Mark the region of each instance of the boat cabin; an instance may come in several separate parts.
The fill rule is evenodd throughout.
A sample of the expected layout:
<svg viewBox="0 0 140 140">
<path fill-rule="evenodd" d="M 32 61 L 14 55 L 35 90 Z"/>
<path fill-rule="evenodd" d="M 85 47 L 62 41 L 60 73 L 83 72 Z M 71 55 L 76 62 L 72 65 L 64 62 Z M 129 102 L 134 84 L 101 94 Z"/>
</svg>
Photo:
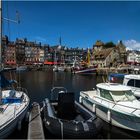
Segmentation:
<svg viewBox="0 0 140 140">
<path fill-rule="evenodd" d="M 97 84 L 97 95 L 104 100 L 107 100 L 113 102 L 129 101 L 132 101 L 136 99 L 133 92 L 132 93 L 131 88 L 117 83 L 99 83 L 101 84 Z"/>
<path fill-rule="evenodd" d="M 125 75 L 124 78 L 123 85 L 125 85 L 133 87 L 140 88 L 140 75 Z"/>
</svg>

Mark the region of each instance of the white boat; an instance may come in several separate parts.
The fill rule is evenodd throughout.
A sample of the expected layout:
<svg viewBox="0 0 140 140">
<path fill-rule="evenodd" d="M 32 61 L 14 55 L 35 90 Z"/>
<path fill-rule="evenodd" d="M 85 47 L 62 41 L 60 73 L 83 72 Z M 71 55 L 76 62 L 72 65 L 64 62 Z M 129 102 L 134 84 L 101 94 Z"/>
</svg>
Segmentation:
<svg viewBox="0 0 140 140">
<path fill-rule="evenodd" d="M 17 65 L 16 70 L 17 71 L 27 71 L 28 70 L 27 66 L 26 66 L 22 65 L 24 66 L 20 66 L 18 67 Z"/>
<path fill-rule="evenodd" d="M 123 78 L 123 85 L 131 87 L 131 89 L 136 97 L 139 99 L 140 97 L 140 75 L 134 74 L 125 74 L 113 73 L 109 75 L 109 81 L 112 82 L 116 82 L 119 78 Z"/>
<path fill-rule="evenodd" d="M 61 72 L 66 72 L 67 70 L 65 66 L 58 66 L 58 71 Z"/>
<path fill-rule="evenodd" d="M 16 128 L 21 126 L 21 123 L 25 116 L 28 110 L 29 106 L 29 102 L 30 102 L 29 98 L 27 94 L 27 90 L 23 88 L 19 87 L 15 89 L 13 87 L 9 87 L 9 85 L 7 89 L 5 86 L 5 84 L 7 85 L 15 81 L 8 81 L 2 74 L 2 72 L 0 72 L 1 79 L 0 80 L 1 87 L 0 96 L 0 139 L 5 138 L 11 134 Z"/>
<path fill-rule="evenodd" d="M 138 98 L 140 98 L 140 75 L 132 74 L 128 74 L 130 75 L 126 75 L 124 76 L 123 85 L 130 86 L 132 90 L 133 91 L 135 96 Z"/>
<path fill-rule="evenodd" d="M 54 63 L 53 70 L 54 72 L 58 72 L 58 68 L 56 55 L 56 51 L 55 49 L 54 58 Z M 55 63 L 56 63 L 56 64 L 55 65 Z"/>
<path fill-rule="evenodd" d="M 7 80 L 4 75 L 4 71 L 10 71 L 10 69 L 9 68 L 5 69 L 3 69 L 2 65 L 3 60 L 2 58 L 0 65 L 1 65 L 0 72 L 0 139 L 2 139 L 8 137 L 18 126 L 19 128 L 21 127 L 21 123 L 25 116 L 28 110 L 29 106 L 30 99 L 29 98 L 27 94 L 27 90 L 23 88 L 20 87 L 14 88 L 14 84 L 13 86 L 12 83 L 17 83 L 13 80 Z M 18 17 L 17 20 L 17 21 L 6 18 L 2 18 L 8 21 L 14 22 L 18 23 L 19 21 Z M 25 67 L 22 67 L 22 70 L 25 69 Z M 11 73 L 10 74 L 11 76 Z"/>
<path fill-rule="evenodd" d="M 96 113 L 96 115 L 105 121 L 115 126 L 120 127 L 126 129 L 135 131 L 140 132 L 140 101 L 136 99 L 130 87 L 115 83 L 101 83 L 96 85 L 97 89 L 96 91 L 95 89 L 88 91 L 81 91 L 80 94 L 80 99 L 79 97 L 80 102 L 90 110 Z"/>
<path fill-rule="evenodd" d="M 54 72 L 58 72 L 58 66 L 56 65 L 54 65 L 53 70 Z"/>
</svg>

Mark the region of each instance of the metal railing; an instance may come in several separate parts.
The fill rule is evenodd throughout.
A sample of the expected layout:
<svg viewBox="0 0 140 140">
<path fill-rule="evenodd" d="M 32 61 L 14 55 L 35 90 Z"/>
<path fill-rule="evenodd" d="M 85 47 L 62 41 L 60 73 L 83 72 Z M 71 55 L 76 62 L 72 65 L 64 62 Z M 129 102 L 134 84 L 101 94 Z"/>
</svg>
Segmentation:
<svg viewBox="0 0 140 140">
<path fill-rule="evenodd" d="M 126 108 L 133 109 L 133 111 L 132 112 L 130 112 L 130 114 L 133 114 L 134 112 L 138 110 L 140 111 L 140 108 L 136 108 L 136 107 L 130 107 L 131 106 L 123 105 L 115 102 L 117 102 L 110 101 L 106 99 L 97 96 L 93 96 L 93 98 L 97 98 L 101 100 L 101 104 L 104 101 L 108 102 L 108 103 L 114 104 L 110 109 L 110 106 L 108 105 L 109 108 L 110 110 L 111 108 L 114 108 L 115 106 L 122 106 L 122 107 L 126 107 Z M 91 100 L 94 100 L 88 96 L 87 96 L 87 94 L 84 93 L 82 90 L 81 93 L 83 93 L 85 96 L 86 99 L 89 99 L 90 98 Z M 95 101 L 98 102 L 95 100 Z M 129 112 L 128 113 L 129 113 Z"/>
<path fill-rule="evenodd" d="M 21 91 L 28 95 L 28 92 L 26 88 L 18 87 L 14 90 L 19 91 Z"/>
</svg>

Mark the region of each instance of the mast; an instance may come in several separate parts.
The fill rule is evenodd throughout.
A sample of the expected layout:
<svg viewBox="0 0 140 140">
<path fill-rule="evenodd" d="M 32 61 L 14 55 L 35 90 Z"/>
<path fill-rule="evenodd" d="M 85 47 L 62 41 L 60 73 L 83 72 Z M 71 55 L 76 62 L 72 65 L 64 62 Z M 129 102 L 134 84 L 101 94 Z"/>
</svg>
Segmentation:
<svg viewBox="0 0 140 140">
<path fill-rule="evenodd" d="M 2 69 L 2 55 L 1 55 L 2 54 L 1 44 L 3 43 L 1 41 L 2 40 L 2 35 L 0 36 L 0 73 Z M 0 85 L 0 104 L 2 104 L 2 90 L 1 90 L 1 85 Z M 0 20 L 2 15 L 1 1 L 0 1 Z M 2 21 L 0 21 L 0 28 L 3 29 L 1 28 L 2 27 Z M 1 79 L 0 79 L 0 82 L 1 82 Z M 2 78 L 0 77 L 0 78 Z M 0 83 L 0 84 L 2 84 Z M 1 33 L 2 34 L 2 33 Z"/>
<path fill-rule="evenodd" d="M 88 48 L 87 57 L 87 65 L 90 66 L 90 52 Z"/>
<path fill-rule="evenodd" d="M 0 2 L 0 19 L 2 19 L 0 22 L 0 26 L 2 30 L 2 20 L 6 20 L 8 22 L 13 22 L 19 24 L 20 22 L 19 18 L 19 14 L 17 10 L 16 13 L 16 20 L 11 19 L 7 18 L 3 18 L 2 15 L 2 6 L 1 8 L 2 4 L 2 0 Z M 3 65 L 2 54 L 2 41 L 1 43 L 2 37 L 2 32 L 0 32 L 1 33 L 0 40 L 0 75 L 3 69 Z M 0 84 L 0 104 L 2 104 L 2 88 Z M 1 84 L 0 82 L 1 85 L 2 83 L 2 79 L 0 79 Z"/>
</svg>

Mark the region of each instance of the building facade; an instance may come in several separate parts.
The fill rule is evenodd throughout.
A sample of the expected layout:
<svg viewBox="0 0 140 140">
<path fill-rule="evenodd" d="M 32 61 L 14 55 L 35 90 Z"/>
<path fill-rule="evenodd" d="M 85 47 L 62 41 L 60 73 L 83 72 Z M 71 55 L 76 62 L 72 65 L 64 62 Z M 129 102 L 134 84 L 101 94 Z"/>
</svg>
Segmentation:
<svg viewBox="0 0 140 140">
<path fill-rule="evenodd" d="M 9 65 L 16 65 L 17 64 L 16 61 L 16 47 L 14 42 L 9 42 L 7 46 L 5 47 L 4 52 L 4 57 L 5 55 L 4 60 L 4 64 Z"/>
<path fill-rule="evenodd" d="M 16 44 L 16 58 L 17 64 L 20 64 L 18 65 L 23 64 L 24 64 L 25 60 L 25 50 L 26 40 L 22 39 L 16 39 L 15 46 Z"/>
<path fill-rule="evenodd" d="M 133 51 L 134 52 L 129 52 L 127 58 L 127 64 L 134 65 L 140 65 L 140 54 Z"/>
</svg>

